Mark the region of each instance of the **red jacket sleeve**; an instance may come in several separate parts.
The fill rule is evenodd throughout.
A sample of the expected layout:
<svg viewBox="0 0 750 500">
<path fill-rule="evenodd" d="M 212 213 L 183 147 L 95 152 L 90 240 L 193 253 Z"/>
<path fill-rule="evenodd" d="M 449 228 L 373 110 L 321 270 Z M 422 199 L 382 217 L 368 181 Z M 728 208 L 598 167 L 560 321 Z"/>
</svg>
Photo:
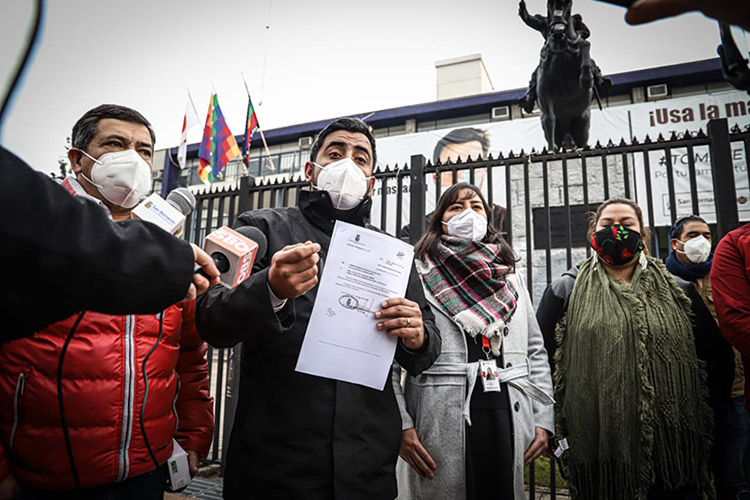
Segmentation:
<svg viewBox="0 0 750 500">
<path fill-rule="evenodd" d="M 196 451 L 201 457 L 206 457 L 212 442 L 214 429 L 213 400 L 209 392 L 208 363 L 206 359 L 207 345 L 198 335 L 195 325 L 195 300 L 184 304 L 183 313 L 182 333 L 180 343 L 180 354 L 176 369 L 180 379 L 180 388 L 176 404 L 176 408 L 179 419 L 179 424 L 175 437 L 183 449 Z"/>
<path fill-rule="evenodd" d="M 715 251 L 710 278 L 713 292 L 714 302 L 722 333 L 729 342 L 746 358 L 750 357 L 750 223 L 727 234 L 719 243 Z"/>
</svg>

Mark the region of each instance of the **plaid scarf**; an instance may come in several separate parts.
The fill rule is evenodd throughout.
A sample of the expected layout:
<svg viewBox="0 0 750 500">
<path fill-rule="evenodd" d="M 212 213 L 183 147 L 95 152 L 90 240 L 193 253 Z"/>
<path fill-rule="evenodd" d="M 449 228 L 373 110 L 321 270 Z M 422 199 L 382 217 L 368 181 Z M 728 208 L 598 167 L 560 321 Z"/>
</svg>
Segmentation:
<svg viewBox="0 0 750 500">
<path fill-rule="evenodd" d="M 499 355 L 503 327 L 509 322 L 516 308 L 518 293 L 512 283 L 506 280 L 506 276 L 513 271 L 513 267 L 505 262 L 500 254 L 499 245 L 476 242 L 466 239 L 442 235 L 434 253 L 426 256 L 425 261 L 417 261 L 417 266 L 426 288 L 437 302 L 465 333 L 473 337 L 479 334 L 489 338 L 492 351 L 495 355 Z"/>
</svg>

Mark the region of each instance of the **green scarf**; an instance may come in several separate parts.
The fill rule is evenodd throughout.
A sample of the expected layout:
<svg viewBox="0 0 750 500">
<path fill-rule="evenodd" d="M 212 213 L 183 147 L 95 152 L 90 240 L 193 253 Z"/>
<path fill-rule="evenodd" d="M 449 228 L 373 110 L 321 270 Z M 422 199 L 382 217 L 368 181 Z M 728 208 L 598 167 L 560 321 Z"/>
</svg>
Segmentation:
<svg viewBox="0 0 750 500">
<path fill-rule="evenodd" d="M 601 263 L 595 267 L 593 257 L 582 262 L 570 299 L 568 311 L 558 325 L 555 382 L 557 432 L 560 439 L 567 437 L 569 448 L 562 456 L 562 464 L 575 498 L 589 500 L 620 500 L 645 499 L 652 485 L 659 484 L 668 490 L 686 487 L 703 496 L 711 492 L 708 470 L 712 420 L 704 371 L 696 357 L 689 300 L 676 285 L 660 260 L 648 257 L 646 270 L 638 264 L 630 285 L 608 277 Z"/>
</svg>

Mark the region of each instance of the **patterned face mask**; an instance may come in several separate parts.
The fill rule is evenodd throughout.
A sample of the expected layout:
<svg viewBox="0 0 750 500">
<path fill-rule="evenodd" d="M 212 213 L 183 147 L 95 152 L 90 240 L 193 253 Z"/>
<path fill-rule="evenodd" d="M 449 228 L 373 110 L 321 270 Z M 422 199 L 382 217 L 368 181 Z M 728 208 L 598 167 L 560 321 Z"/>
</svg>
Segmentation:
<svg viewBox="0 0 750 500">
<path fill-rule="evenodd" d="M 591 241 L 591 246 L 603 261 L 614 266 L 620 266 L 632 261 L 645 247 L 643 243 L 641 234 L 633 229 L 628 229 L 620 224 L 616 224 L 596 232 Z"/>
</svg>

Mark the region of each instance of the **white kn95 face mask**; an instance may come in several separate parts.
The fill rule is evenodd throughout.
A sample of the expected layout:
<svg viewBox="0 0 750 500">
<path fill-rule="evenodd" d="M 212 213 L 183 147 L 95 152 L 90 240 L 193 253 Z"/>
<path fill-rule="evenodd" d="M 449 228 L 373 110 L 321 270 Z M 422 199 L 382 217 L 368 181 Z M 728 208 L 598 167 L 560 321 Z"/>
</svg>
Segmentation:
<svg viewBox="0 0 750 500">
<path fill-rule="evenodd" d="M 351 158 L 344 158 L 324 166 L 312 163 L 321 169 L 317 177 L 316 188 L 328 192 L 334 207 L 339 210 L 349 210 L 353 208 L 363 199 L 367 192 L 368 180 L 361 168 L 355 164 Z"/>
<path fill-rule="evenodd" d="M 695 264 L 702 263 L 706 261 L 710 255 L 711 249 L 711 242 L 703 236 L 697 236 L 683 243 L 679 240 L 676 241 L 684 244 L 684 251 L 677 250 L 677 252 L 685 254 L 689 261 Z"/>
<path fill-rule="evenodd" d="M 95 159 L 82 150 L 83 154 L 95 162 L 90 174 L 91 178 L 81 175 L 93 185 L 106 200 L 115 205 L 128 209 L 135 207 L 150 191 L 152 186 L 151 169 L 147 162 L 133 148 L 128 150 L 106 153 Z"/>
<path fill-rule="evenodd" d="M 447 223 L 443 222 L 447 227 L 449 235 L 474 241 L 481 241 L 485 236 L 487 232 L 488 223 L 487 219 L 482 216 L 472 209 L 467 207 L 467 209 L 451 218 Z"/>
</svg>

